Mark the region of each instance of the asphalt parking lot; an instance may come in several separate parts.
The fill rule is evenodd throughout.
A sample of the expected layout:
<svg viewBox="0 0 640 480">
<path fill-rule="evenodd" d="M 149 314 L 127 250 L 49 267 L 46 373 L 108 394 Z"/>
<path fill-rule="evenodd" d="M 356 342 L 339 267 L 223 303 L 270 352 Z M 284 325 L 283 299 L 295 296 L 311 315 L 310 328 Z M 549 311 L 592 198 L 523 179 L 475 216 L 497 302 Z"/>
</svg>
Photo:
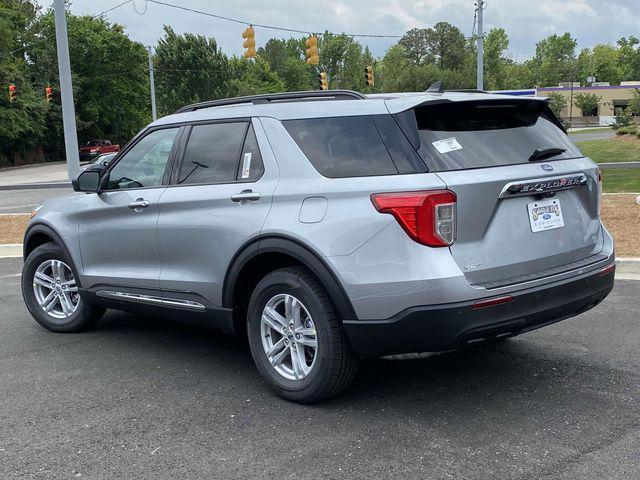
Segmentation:
<svg viewBox="0 0 640 480">
<path fill-rule="evenodd" d="M 513 479 L 640 478 L 640 281 L 619 281 L 606 302 L 586 314 L 488 348 L 448 353 L 414 360 L 365 360 L 351 388 L 343 395 L 319 406 L 303 407 L 279 399 L 266 390 L 253 365 L 245 342 L 194 326 L 162 319 L 110 312 L 91 332 L 65 335 L 49 333 L 33 322 L 22 303 L 19 284 L 20 259 L 1 259 L 0 264 L 0 478 L 195 479 L 265 478 L 334 479 L 442 478 Z"/>
</svg>

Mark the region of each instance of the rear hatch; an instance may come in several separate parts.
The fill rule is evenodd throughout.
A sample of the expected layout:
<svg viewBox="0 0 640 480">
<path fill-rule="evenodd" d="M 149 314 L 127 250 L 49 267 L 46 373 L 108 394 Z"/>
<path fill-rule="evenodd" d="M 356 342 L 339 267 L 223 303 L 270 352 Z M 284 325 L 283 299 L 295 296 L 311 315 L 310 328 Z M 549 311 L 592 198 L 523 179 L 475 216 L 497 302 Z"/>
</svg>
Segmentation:
<svg viewBox="0 0 640 480">
<path fill-rule="evenodd" d="M 598 260 L 598 252 L 603 248 L 599 215 L 599 173 L 597 167 L 583 155 L 568 137 L 546 103 L 538 100 L 514 99 L 485 99 L 469 101 L 442 101 L 428 102 L 396 115 L 397 120 L 426 163 L 430 171 L 436 173 L 457 196 L 457 240 L 450 247 L 452 255 L 470 283 L 487 288 L 493 288 L 528 281 L 581 267 Z"/>
</svg>

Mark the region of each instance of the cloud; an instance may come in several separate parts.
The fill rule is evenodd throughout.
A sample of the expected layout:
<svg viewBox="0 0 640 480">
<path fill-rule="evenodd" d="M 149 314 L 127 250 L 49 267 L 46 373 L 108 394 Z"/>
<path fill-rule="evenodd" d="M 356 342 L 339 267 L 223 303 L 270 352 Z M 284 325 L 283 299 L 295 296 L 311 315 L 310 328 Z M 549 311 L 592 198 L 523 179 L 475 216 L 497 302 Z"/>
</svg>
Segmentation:
<svg viewBox="0 0 640 480">
<path fill-rule="evenodd" d="M 179 5 L 254 22 L 317 32 L 328 30 L 336 32 L 385 34 L 402 34 L 410 28 L 431 26 L 439 21 L 447 21 L 457 26 L 467 35 L 471 35 L 474 13 L 474 0 L 328 0 L 323 3 L 311 3 L 292 0 L 235 0 L 231 2 L 213 2 L 206 0 L 165 0 Z M 622 36 L 637 35 L 637 27 L 640 23 L 640 9 L 635 8 L 638 0 L 537 0 L 487 0 L 485 15 L 485 30 L 495 27 L 504 27 L 510 38 L 510 54 L 520 60 L 532 56 L 535 50 L 535 43 L 548 34 L 570 32 L 578 41 L 578 49 L 601 43 L 613 43 Z M 138 15 L 130 3 L 107 14 L 108 19 L 125 25 L 127 32 L 133 39 L 152 46 L 162 34 L 162 24 L 169 24 L 178 32 L 190 32 L 213 36 L 227 54 L 241 54 L 241 25 L 149 3 L 145 15 Z M 74 14 L 94 14 L 118 4 L 117 0 L 96 0 L 89 2 L 77 0 L 70 5 Z M 391 39 L 368 39 L 360 38 L 360 42 L 368 44 L 374 55 L 380 56 L 397 40 Z M 291 33 L 255 28 L 258 47 L 272 37 L 289 37 Z M 144 0 L 134 0 L 138 10 L 143 11 Z M 50 1 L 38 0 L 48 7 Z"/>
</svg>

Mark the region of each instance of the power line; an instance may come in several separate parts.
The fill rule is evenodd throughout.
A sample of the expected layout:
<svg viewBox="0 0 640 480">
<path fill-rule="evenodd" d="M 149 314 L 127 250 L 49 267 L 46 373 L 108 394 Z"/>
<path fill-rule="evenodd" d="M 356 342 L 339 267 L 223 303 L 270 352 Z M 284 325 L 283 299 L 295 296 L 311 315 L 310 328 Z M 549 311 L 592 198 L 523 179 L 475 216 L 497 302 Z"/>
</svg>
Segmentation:
<svg viewBox="0 0 640 480">
<path fill-rule="evenodd" d="M 268 29 L 304 34 L 310 34 L 314 32 L 308 30 L 303 30 L 276 26 L 257 23 L 235 18 L 224 16 L 169 3 L 159 0 L 145 0 L 148 2 L 198 14 L 231 22 L 243 25 L 258 27 Z M 359 34 L 345 33 L 345 35 L 352 37 L 383 38 L 402 38 L 402 35 L 390 35 L 368 34 Z"/>
<path fill-rule="evenodd" d="M 132 0 L 126 0 L 112 7 L 97 14 L 91 16 L 91 18 L 94 18 L 99 17 L 125 5 L 134 1 Z M 135 3 L 134 6 L 135 8 Z"/>
</svg>

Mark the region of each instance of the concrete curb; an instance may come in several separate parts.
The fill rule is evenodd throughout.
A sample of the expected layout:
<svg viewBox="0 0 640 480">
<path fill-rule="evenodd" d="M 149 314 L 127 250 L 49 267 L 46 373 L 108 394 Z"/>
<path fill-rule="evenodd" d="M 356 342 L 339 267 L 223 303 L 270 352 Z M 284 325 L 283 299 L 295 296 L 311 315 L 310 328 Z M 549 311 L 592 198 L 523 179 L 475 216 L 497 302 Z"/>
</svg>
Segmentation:
<svg viewBox="0 0 640 480">
<path fill-rule="evenodd" d="M 23 245 L 21 244 L 0 244 L 0 258 L 11 258 L 22 257 L 22 253 Z"/>
</svg>

